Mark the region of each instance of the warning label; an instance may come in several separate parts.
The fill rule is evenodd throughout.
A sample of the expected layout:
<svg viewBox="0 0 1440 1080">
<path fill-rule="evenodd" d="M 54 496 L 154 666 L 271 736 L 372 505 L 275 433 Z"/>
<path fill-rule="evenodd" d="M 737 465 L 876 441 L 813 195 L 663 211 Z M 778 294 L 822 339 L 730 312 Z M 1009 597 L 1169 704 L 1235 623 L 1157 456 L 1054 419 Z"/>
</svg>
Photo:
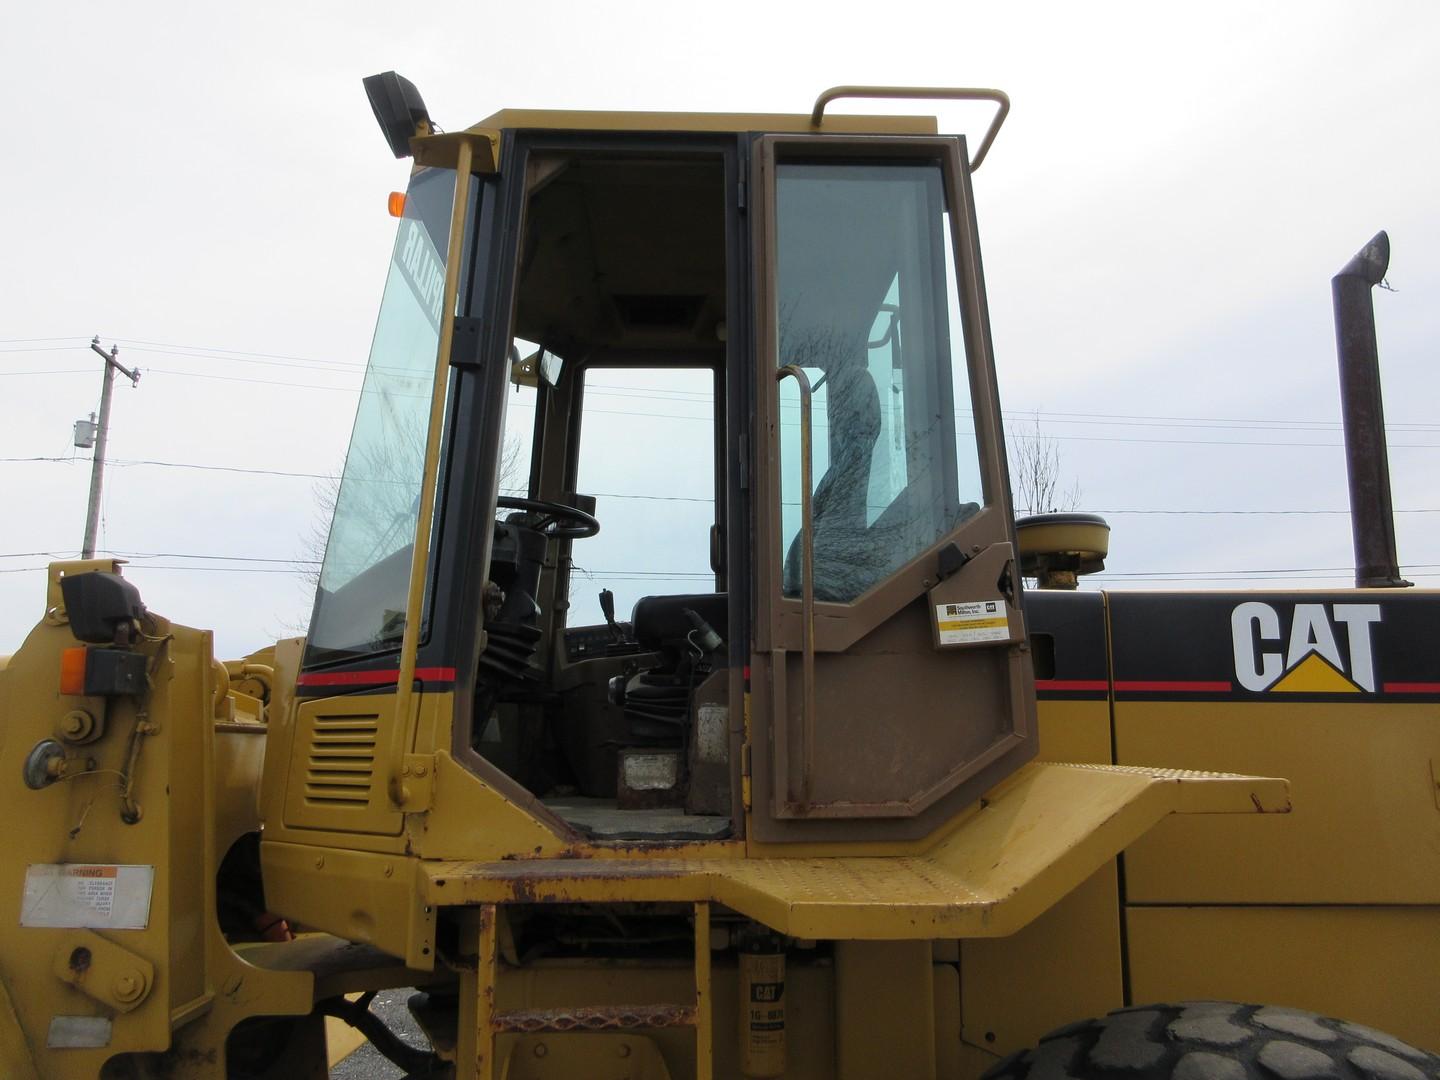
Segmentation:
<svg viewBox="0 0 1440 1080">
<path fill-rule="evenodd" d="M 944 645 L 1007 641 L 1010 635 L 1008 617 L 1003 601 L 996 600 L 935 605 L 939 644 Z"/>
<path fill-rule="evenodd" d="M 32 927 L 108 929 L 142 929 L 147 927 L 155 868 L 146 865 L 90 864 L 36 864 L 27 867 L 20 925 Z"/>
</svg>

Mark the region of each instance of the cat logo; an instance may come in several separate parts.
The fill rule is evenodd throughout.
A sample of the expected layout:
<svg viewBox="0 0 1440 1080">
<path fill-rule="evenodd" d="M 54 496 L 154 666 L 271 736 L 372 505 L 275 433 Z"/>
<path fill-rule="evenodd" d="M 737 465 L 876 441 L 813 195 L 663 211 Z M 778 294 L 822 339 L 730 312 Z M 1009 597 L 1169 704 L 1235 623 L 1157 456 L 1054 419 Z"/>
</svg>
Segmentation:
<svg viewBox="0 0 1440 1080">
<path fill-rule="evenodd" d="M 1371 644 L 1371 627 L 1382 620 L 1379 604 L 1295 603 L 1284 619 L 1284 610 L 1263 602 L 1253 601 L 1238 604 L 1230 614 L 1236 679 L 1244 689 L 1254 692 L 1318 694 L 1376 692 L 1375 667 Z"/>
</svg>

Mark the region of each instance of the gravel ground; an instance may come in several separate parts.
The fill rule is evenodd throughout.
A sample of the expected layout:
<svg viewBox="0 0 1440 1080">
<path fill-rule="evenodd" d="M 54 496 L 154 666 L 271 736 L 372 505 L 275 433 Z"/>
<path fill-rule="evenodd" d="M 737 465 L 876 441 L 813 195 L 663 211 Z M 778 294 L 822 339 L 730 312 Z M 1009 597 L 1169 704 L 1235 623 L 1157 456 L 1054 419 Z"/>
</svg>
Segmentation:
<svg viewBox="0 0 1440 1080">
<path fill-rule="evenodd" d="M 410 1014 L 405 1002 L 416 992 L 412 987 L 379 992 L 371 1005 L 371 1011 L 381 1017 L 388 1027 L 412 1046 L 428 1049 L 429 1043 Z M 399 1080 L 405 1074 L 366 1042 L 330 1071 L 331 1080 Z"/>
</svg>

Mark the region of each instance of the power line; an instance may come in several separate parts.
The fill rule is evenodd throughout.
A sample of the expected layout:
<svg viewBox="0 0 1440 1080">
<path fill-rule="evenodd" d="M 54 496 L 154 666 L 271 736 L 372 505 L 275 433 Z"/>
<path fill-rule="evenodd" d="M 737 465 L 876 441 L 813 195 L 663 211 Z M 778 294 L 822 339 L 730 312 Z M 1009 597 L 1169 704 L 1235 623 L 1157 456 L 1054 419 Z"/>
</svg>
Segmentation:
<svg viewBox="0 0 1440 1080">
<path fill-rule="evenodd" d="M 1030 410 L 1004 410 L 1008 420 L 1039 418 L 1054 423 L 1112 426 L 1195 426 L 1224 425 L 1223 430 L 1341 430 L 1342 426 L 1337 420 L 1249 417 L 1174 416 L 1150 414 L 1123 414 Z M 156 354 L 293 368 L 304 367 L 346 374 L 365 370 L 365 365 L 352 361 L 342 361 L 254 351 L 134 339 L 114 339 L 131 350 Z M 591 383 L 586 387 L 600 396 L 633 397 L 642 400 L 665 400 L 707 402 L 713 399 L 711 392 L 614 384 Z M 1389 421 L 1388 429 L 1430 432 L 1440 430 L 1436 423 Z M 252 380 L 261 385 L 295 386 L 300 388 L 345 390 L 349 388 Z M 70 340 L 65 338 L 36 338 L 32 339 L 0 339 L 0 344 Z M 71 346 L 49 346 L 37 349 L 0 349 L 0 352 L 64 351 Z M 154 369 L 169 374 L 216 378 L 227 377 L 201 373 Z M 70 373 L 56 370 L 53 374 Z"/>
<path fill-rule="evenodd" d="M 1096 508 L 1087 511 L 1093 513 L 1119 515 L 1179 516 L 1293 516 L 1348 515 L 1349 509 L 1274 509 Z M 115 459 L 110 464 L 120 467 L 159 467 L 313 479 L 333 479 L 336 474 L 142 459 Z M 671 496 L 629 493 L 593 492 L 594 497 L 641 501 L 682 502 L 713 505 L 713 497 Z M 40 462 L 73 464 L 84 460 L 79 458 L 51 456 L 0 457 L 0 463 L 23 463 Z M 1440 514 L 1440 508 L 1395 508 L 1395 514 Z M 523 489 L 503 489 L 502 494 L 527 494 Z"/>
</svg>

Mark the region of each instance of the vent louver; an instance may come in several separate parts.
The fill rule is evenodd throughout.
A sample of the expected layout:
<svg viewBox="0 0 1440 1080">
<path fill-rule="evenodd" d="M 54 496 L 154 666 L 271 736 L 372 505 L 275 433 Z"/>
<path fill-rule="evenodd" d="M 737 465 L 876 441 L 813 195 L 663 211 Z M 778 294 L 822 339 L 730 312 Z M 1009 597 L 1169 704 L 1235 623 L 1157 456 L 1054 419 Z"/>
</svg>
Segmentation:
<svg viewBox="0 0 1440 1080">
<path fill-rule="evenodd" d="M 348 807 L 362 808 L 368 806 L 373 782 L 379 717 L 371 714 L 351 716 L 316 716 L 312 727 L 305 783 L 305 802 L 311 806 Z"/>
</svg>

